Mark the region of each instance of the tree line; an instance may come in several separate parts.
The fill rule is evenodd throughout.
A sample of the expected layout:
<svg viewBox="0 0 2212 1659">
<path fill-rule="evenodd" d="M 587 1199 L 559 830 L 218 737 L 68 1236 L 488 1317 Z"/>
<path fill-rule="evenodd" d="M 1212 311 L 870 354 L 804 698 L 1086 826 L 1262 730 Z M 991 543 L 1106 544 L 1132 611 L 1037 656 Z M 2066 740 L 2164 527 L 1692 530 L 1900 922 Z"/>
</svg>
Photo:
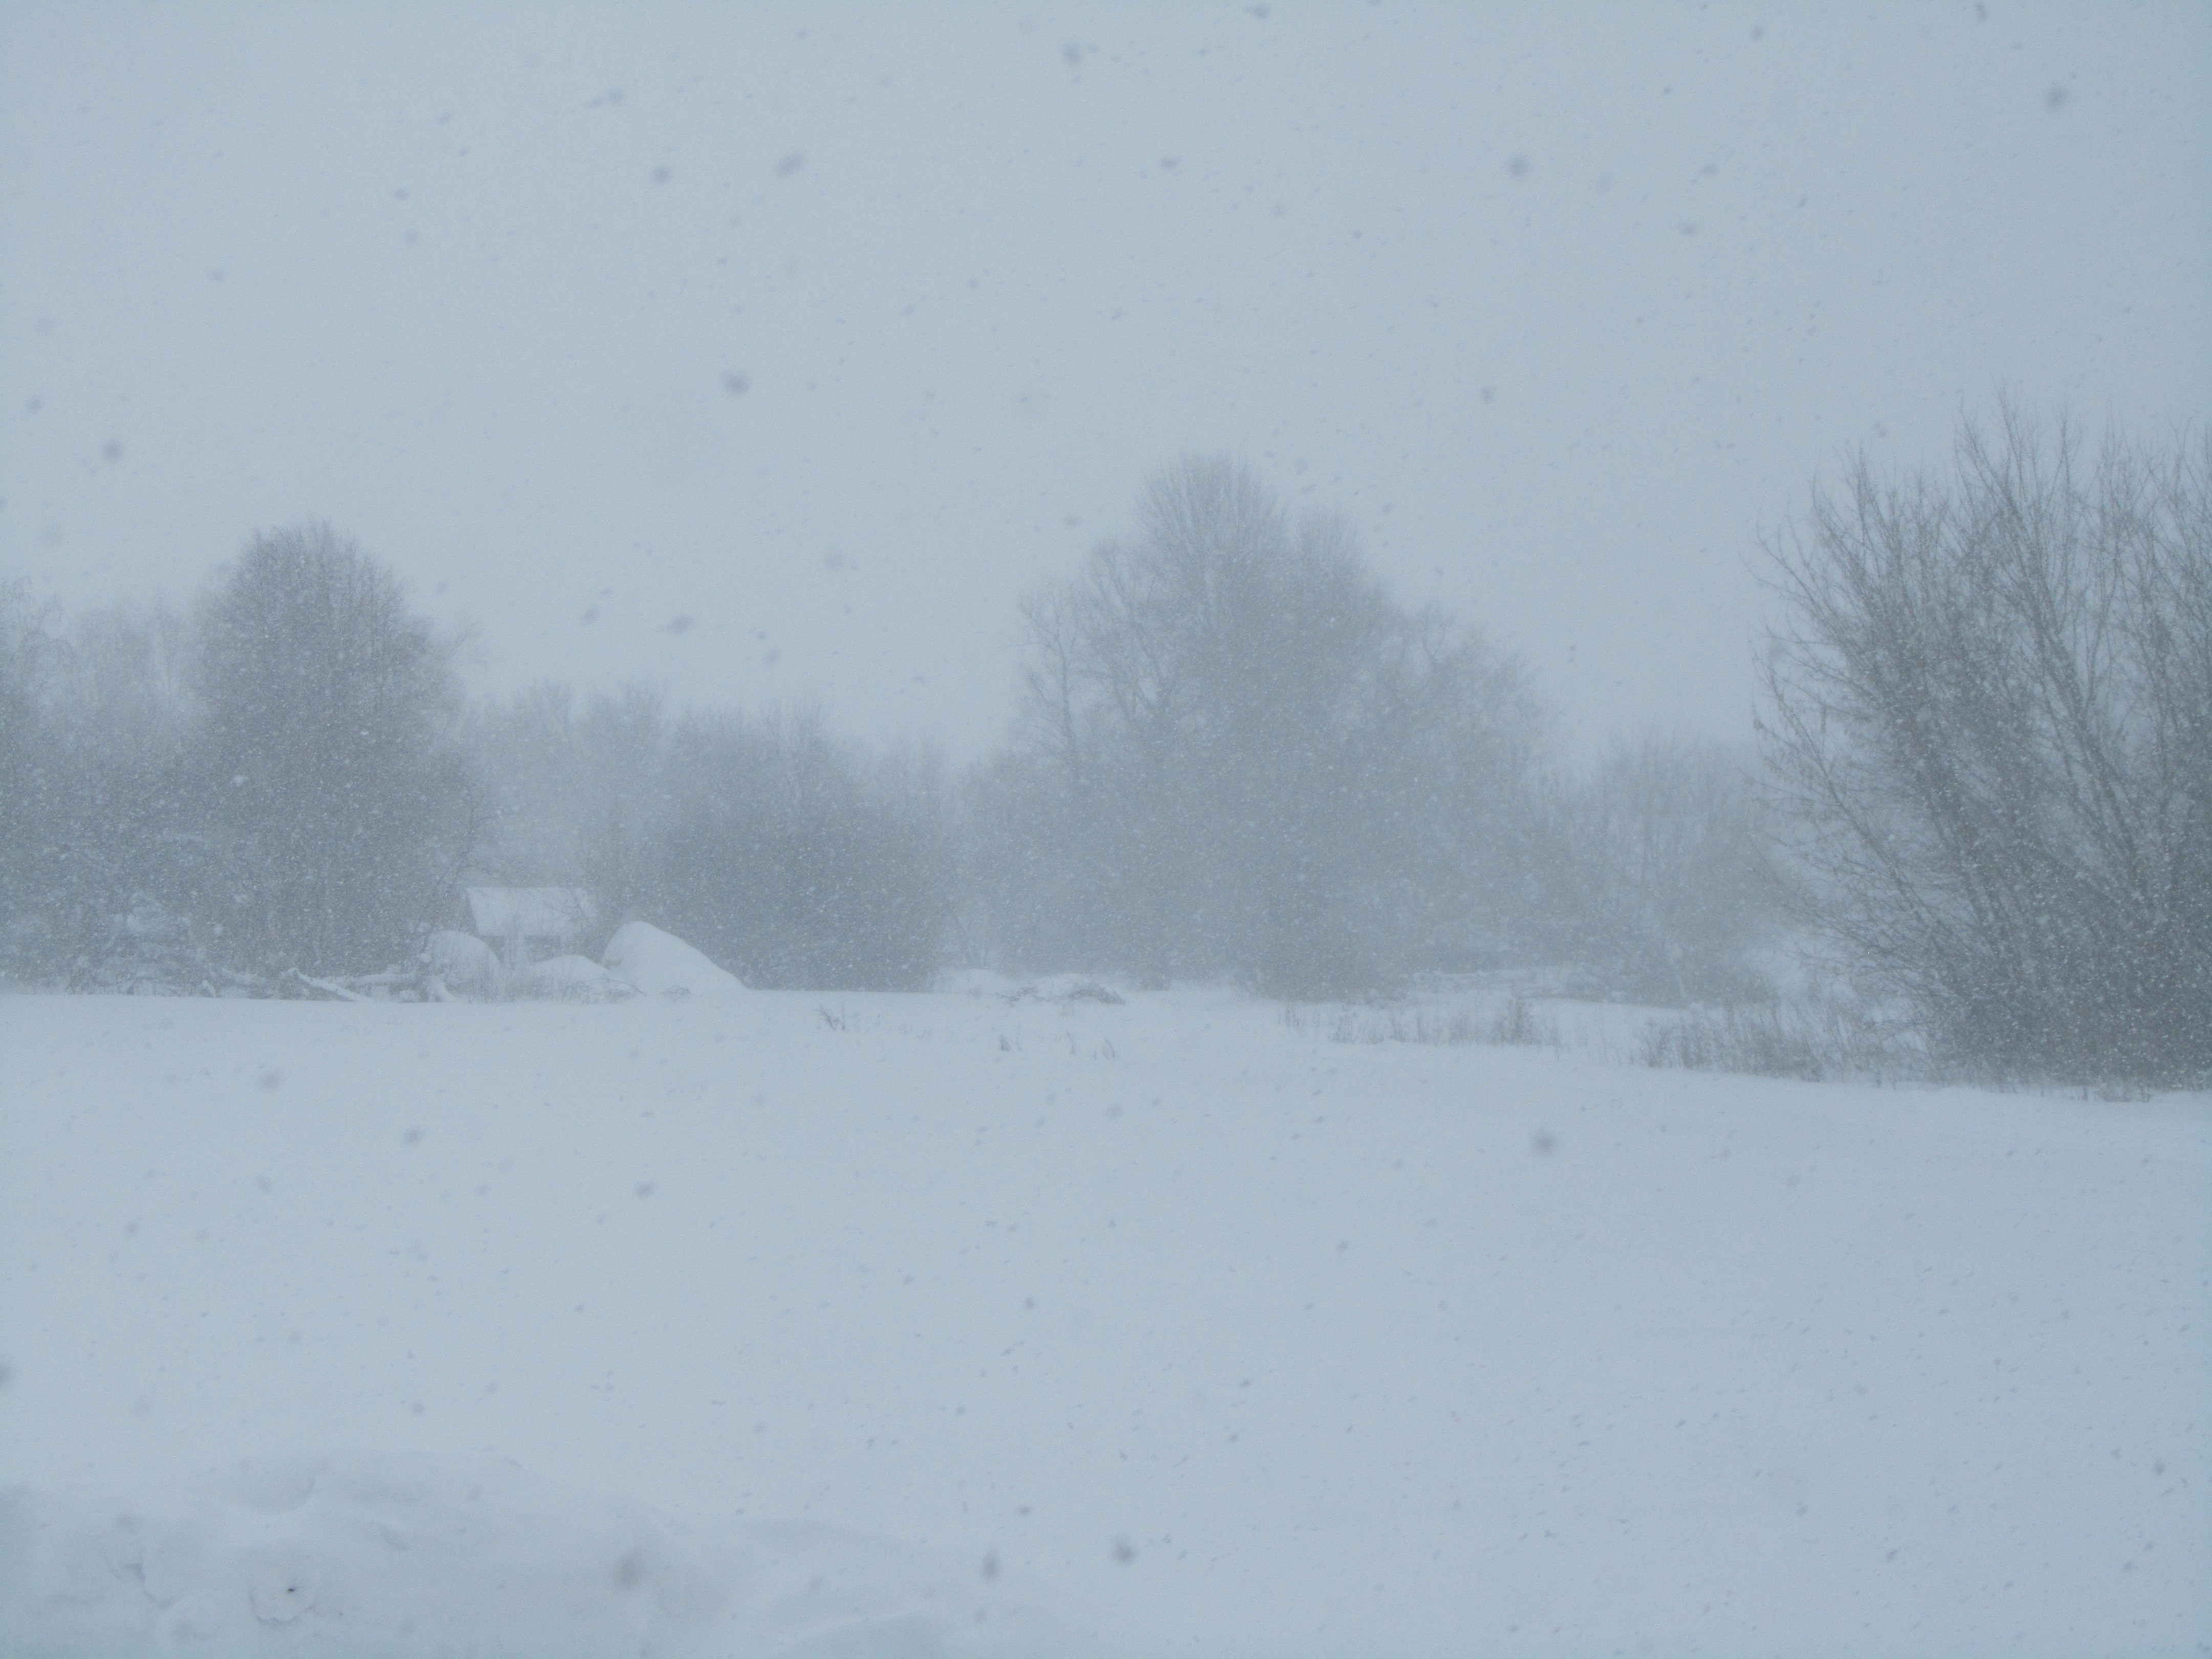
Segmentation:
<svg viewBox="0 0 2212 1659">
<path fill-rule="evenodd" d="M 998 753 L 957 774 L 925 750 L 862 745 L 808 709 L 677 711 L 646 686 L 583 695 L 559 684 L 474 704 L 460 694 L 455 644 L 413 609 L 386 568 L 324 525 L 258 535 L 186 613 L 123 605 L 62 626 L 11 591 L 0 647 L 0 950 L 16 976 L 91 985 L 135 938 L 167 928 L 228 974 L 356 971 L 406 957 L 466 881 L 586 887 L 604 930 L 637 916 L 678 933 L 753 985 L 914 989 L 953 963 L 1232 980 L 1285 999 L 1386 993 L 1419 972 L 1568 963 L 1592 993 L 1682 1005 L 1752 998 L 1785 936 L 1825 947 L 1839 970 L 1911 1011 L 1938 1050 L 1978 1067 L 2056 1075 L 2197 1076 L 2212 1061 L 2212 449 L 2112 444 L 2093 457 L 2011 416 L 1993 439 L 1968 428 L 1949 473 L 1883 480 L 1864 462 L 1767 549 L 1778 619 L 1766 644 L 1758 753 L 1654 738 L 1620 743 L 1594 767 L 1562 766 L 1529 672 L 1468 623 L 1390 594 L 1340 520 L 1292 514 L 1248 470 L 1218 459 L 1179 460 L 1141 493 L 1129 532 L 1026 599 L 1018 717 Z"/>
</svg>

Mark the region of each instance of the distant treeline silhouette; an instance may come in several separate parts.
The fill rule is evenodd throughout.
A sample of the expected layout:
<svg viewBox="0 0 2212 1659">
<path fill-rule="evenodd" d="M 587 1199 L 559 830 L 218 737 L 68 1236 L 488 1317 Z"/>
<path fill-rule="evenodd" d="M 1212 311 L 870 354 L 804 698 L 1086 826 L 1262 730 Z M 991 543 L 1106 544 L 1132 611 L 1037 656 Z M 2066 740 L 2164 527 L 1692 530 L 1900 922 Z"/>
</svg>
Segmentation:
<svg viewBox="0 0 2212 1659">
<path fill-rule="evenodd" d="M 459 694 L 455 652 L 379 562 L 321 524 L 258 535 L 185 616 L 160 605 L 115 606 L 64 626 L 11 589 L 0 649 L 0 952 L 20 980 L 112 987 L 116 961 L 161 934 L 221 977 L 362 971 L 408 957 L 471 882 L 586 888 L 602 935 L 631 918 L 667 927 L 757 987 L 918 989 L 957 964 L 1226 980 L 1291 1000 L 1385 994 L 1414 975 L 1541 963 L 1569 967 L 1591 994 L 1680 1005 L 1757 999 L 1784 933 L 1825 949 L 1834 969 L 1916 1017 L 1936 1054 L 1986 1073 L 2184 1079 L 2212 1070 L 2212 452 L 2111 444 L 2093 461 L 2009 415 L 1995 441 L 1966 428 L 1953 473 L 1883 483 L 1864 462 L 1768 550 L 1780 621 L 1766 642 L 1759 754 L 1657 737 L 1623 739 L 1593 767 L 1563 766 L 1527 670 L 1470 626 L 1390 595 L 1339 520 L 1291 514 L 1248 469 L 1186 458 L 1150 482 L 1130 531 L 1024 602 L 1021 702 L 1001 750 L 957 776 L 925 749 L 878 750 L 838 736 L 811 709 L 672 711 L 650 687 L 584 695 L 556 683 L 471 707 Z"/>
</svg>

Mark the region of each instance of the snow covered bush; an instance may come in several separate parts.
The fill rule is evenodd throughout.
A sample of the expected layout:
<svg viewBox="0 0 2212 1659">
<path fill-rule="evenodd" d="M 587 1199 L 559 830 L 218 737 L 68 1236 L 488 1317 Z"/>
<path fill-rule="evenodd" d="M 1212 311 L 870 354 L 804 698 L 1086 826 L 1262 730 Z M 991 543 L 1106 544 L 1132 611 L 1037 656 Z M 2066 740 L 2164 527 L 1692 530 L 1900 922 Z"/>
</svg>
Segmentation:
<svg viewBox="0 0 2212 1659">
<path fill-rule="evenodd" d="M 607 968 L 580 955 L 568 953 L 525 966 L 505 975 L 503 990 L 509 998 L 548 999 L 594 1003 L 626 1000 L 639 994 L 637 988 Z"/>
</svg>

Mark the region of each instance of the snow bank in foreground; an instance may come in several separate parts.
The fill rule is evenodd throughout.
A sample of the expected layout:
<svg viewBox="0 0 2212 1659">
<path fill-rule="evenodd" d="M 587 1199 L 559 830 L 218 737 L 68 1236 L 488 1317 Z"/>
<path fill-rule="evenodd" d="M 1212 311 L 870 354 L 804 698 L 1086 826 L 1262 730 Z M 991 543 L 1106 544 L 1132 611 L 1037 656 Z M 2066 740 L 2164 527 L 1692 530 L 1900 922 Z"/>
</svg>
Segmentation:
<svg viewBox="0 0 2212 1659">
<path fill-rule="evenodd" d="M 644 921 L 630 921 L 617 930 L 602 956 L 605 967 L 647 994 L 672 996 L 710 996 L 745 991 L 744 983 L 686 942 Z"/>
<path fill-rule="evenodd" d="M 15 1659 L 155 1652 L 190 1646 L 226 1656 L 302 1651 L 378 1659 L 410 1651 L 542 1658 L 603 1654 L 807 1656 L 807 1659 L 927 1659 L 1070 1651 L 1071 1632 L 1054 1629 L 1032 1592 L 999 1574 L 832 1527 L 732 1524 L 716 1533 L 690 1530 L 632 1503 L 562 1487 L 502 1459 L 356 1454 L 269 1462 L 210 1480 L 149 1510 L 92 1505 L 15 1487 L 0 1491 L 0 1627 Z"/>
<path fill-rule="evenodd" d="M 1224 990 L 1184 988 L 1110 1003 L 859 994 L 428 1004 L 0 995 L 0 1485 L 130 1498 L 135 1531 L 109 1509 L 23 1499 L 0 1565 L 40 1587 L 0 1609 L 0 1653 L 149 1654 L 190 1603 L 249 1632 L 206 1654 L 354 1652 L 375 1607 L 441 1607 L 456 1638 L 381 1641 L 393 1659 L 514 1650 L 552 1627 L 511 1597 L 584 1596 L 572 1629 L 601 1654 L 719 1655 L 1004 1639 L 995 1601 L 1018 1573 L 1141 1626 L 1115 1653 L 1236 1659 L 1360 1655 L 2196 1653 L 2212 1635 L 2212 1096 L 2123 1102 L 1801 1084 L 1605 1065 L 1577 1048 L 1351 1042 Z M 339 1463 L 290 1511 L 205 1490 L 161 1499 L 195 1468 L 337 1445 L 513 1457 L 561 1490 L 431 1464 L 419 1500 L 346 1495 L 400 1466 Z M 316 1550 L 315 1607 L 285 1624 L 252 1612 L 251 1550 Z M 744 1530 L 769 1521 L 830 1522 L 945 1552 L 927 1559 L 850 1534 Z M 815 1575 L 872 1599 L 800 1622 Z M 609 1587 L 635 1551 L 637 1590 Z"/>
</svg>

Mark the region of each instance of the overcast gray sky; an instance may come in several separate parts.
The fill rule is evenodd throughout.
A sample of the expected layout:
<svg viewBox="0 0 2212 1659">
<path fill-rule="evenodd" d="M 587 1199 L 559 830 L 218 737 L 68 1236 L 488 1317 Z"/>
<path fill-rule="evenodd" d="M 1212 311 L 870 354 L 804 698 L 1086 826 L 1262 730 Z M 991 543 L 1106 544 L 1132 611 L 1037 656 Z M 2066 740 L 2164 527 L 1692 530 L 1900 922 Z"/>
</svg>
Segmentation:
<svg viewBox="0 0 2212 1659">
<path fill-rule="evenodd" d="M 1242 455 L 1293 499 L 1341 511 L 1401 597 L 1439 601 L 1526 653 L 1576 743 L 1645 724 L 1731 737 L 1747 728 L 1755 540 L 1856 445 L 1899 465 L 1942 460 L 1956 417 L 1998 398 L 2156 433 L 2202 417 L 2212 382 L 2212 9 L 2201 5 L 1645 6 L 1320 4 L 941 7 L 117 6 L 78 3 L 1 8 L 0 569 L 72 608 L 156 587 L 184 599 L 256 528 L 323 516 L 398 569 L 431 612 L 478 627 L 481 685 L 655 678 L 684 699 L 740 703 L 811 696 L 860 732 L 931 734 L 966 756 L 996 738 L 1012 710 L 1017 597 L 1121 526 L 1147 471 L 1186 449 Z"/>
</svg>

